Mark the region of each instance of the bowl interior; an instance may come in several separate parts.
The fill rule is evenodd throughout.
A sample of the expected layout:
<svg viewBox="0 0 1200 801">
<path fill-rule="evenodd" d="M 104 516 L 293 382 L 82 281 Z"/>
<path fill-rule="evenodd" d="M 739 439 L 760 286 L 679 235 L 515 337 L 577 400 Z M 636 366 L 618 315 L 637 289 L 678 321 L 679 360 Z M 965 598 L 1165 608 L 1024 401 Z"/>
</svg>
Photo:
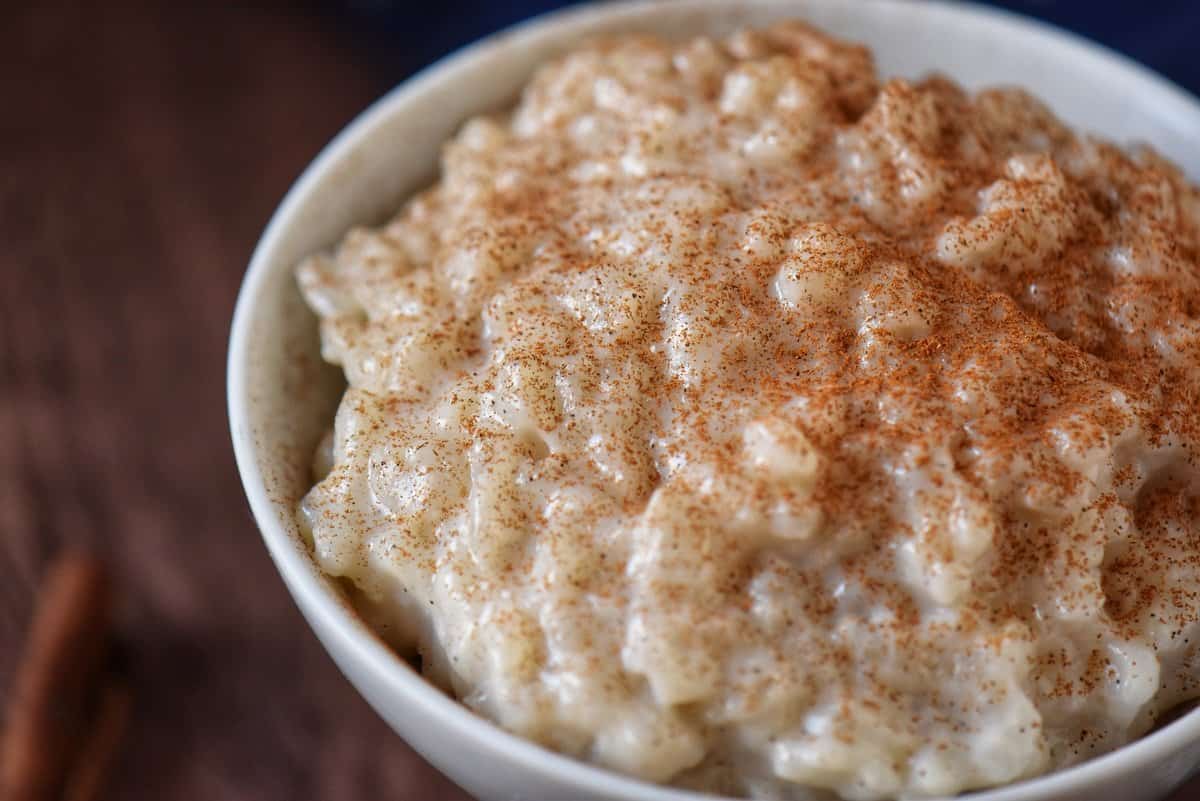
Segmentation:
<svg viewBox="0 0 1200 801">
<path fill-rule="evenodd" d="M 997 83 L 1026 85 L 1072 125 L 1120 142 L 1149 141 L 1196 178 L 1200 173 L 1200 107 L 1190 96 L 1128 61 L 1072 37 L 1007 14 L 954 4 L 898 2 L 846 3 L 841 0 L 706 0 L 682 0 L 669 4 L 613 4 L 569 11 L 498 35 L 439 63 L 384 97 L 333 141 L 293 187 L 259 243 L 239 298 L 230 347 L 229 399 L 232 434 L 243 482 L 269 550 L 307 615 L 315 604 L 360 645 L 373 637 L 353 612 L 337 584 L 323 577 L 312 562 L 293 515 L 298 501 L 310 485 L 310 461 L 316 442 L 330 422 L 343 384 L 338 371 L 320 362 L 316 324 L 295 287 L 291 271 L 302 256 L 333 244 L 351 225 L 378 222 L 397 210 L 403 198 L 434 179 L 440 146 L 469 115 L 508 106 L 537 65 L 589 35 L 624 30 L 649 31 L 676 38 L 702 33 L 719 34 L 793 15 L 873 48 L 882 74 L 915 77 L 940 70 L 971 89 Z M 403 661 L 392 657 L 390 671 L 411 671 Z M 1200 718 L 1193 714 L 1184 719 L 1200 731 Z"/>
</svg>

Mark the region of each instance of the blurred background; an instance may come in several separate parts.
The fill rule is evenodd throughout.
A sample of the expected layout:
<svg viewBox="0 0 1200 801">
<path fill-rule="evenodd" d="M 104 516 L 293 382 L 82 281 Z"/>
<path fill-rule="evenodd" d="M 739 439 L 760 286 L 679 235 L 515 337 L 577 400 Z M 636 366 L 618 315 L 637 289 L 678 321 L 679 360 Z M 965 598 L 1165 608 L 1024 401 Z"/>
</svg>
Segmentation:
<svg viewBox="0 0 1200 801">
<path fill-rule="evenodd" d="M 456 801 L 464 797 L 392 735 L 342 679 L 297 614 L 258 540 L 234 470 L 224 411 L 224 354 L 235 294 L 254 242 L 284 191 L 318 150 L 361 109 L 415 70 L 470 40 L 562 3 L 368 0 L 268 4 L 6 2 L 0 30 L 0 99 L 0 544 L 0 701 L 7 703 L 43 571 L 63 544 L 85 544 L 110 562 L 121 599 L 117 615 L 135 698 L 129 723 L 104 798 Z M 1031 0 L 1000 4 L 1102 41 L 1200 93 L 1200 4 L 1190 0 L 1133 3 L 1090 0 Z M 1173 799 L 1200 799 L 1200 783 Z"/>
</svg>

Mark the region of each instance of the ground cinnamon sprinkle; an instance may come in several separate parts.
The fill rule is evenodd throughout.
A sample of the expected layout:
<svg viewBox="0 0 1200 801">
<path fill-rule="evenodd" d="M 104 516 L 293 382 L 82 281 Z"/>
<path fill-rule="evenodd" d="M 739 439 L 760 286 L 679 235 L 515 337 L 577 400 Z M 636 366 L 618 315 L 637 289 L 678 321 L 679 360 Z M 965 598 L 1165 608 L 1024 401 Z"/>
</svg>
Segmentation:
<svg viewBox="0 0 1200 801">
<path fill-rule="evenodd" d="M 860 799 L 943 794 L 1004 783 L 1071 763 L 1138 737 L 1166 710 L 1199 694 L 1200 521 L 1200 192 L 1157 155 L 1075 136 L 1035 99 L 1015 88 L 968 94 L 944 77 L 880 82 L 866 50 L 792 23 L 716 41 L 622 37 L 585 46 L 540 70 L 511 114 L 471 120 L 444 149 L 442 178 L 379 230 L 352 230 L 338 248 L 301 264 L 299 282 L 322 321 L 323 351 L 349 378 L 323 476 L 301 508 L 323 568 L 354 581 L 425 658 L 427 673 L 502 725 L 553 747 L 644 778 L 721 792 L 784 796 L 805 784 Z"/>
</svg>

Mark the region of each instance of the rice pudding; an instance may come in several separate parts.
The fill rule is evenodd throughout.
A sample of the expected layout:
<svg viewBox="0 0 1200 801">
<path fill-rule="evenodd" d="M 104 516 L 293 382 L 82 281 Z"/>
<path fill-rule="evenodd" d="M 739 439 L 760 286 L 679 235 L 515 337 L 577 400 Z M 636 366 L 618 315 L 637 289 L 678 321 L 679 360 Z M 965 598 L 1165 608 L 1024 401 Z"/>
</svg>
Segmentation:
<svg viewBox="0 0 1200 801">
<path fill-rule="evenodd" d="M 323 570 L 353 583 L 390 641 L 415 644 L 428 677 L 501 726 L 552 748 L 651 781 L 752 798 L 879 799 L 947 794 L 1027 778 L 1112 749 L 1146 732 L 1165 711 L 1200 694 L 1200 191 L 1147 147 L 1127 150 L 1073 133 L 1027 92 L 1005 87 L 969 95 L 945 77 L 882 81 L 867 50 L 789 22 L 720 39 L 673 42 L 633 35 L 588 43 L 538 71 L 511 112 L 470 120 L 445 148 L 440 179 L 380 228 L 352 230 L 338 246 L 299 265 L 299 284 L 322 324 L 322 355 L 345 370 L 348 386 L 300 512 Z"/>
</svg>

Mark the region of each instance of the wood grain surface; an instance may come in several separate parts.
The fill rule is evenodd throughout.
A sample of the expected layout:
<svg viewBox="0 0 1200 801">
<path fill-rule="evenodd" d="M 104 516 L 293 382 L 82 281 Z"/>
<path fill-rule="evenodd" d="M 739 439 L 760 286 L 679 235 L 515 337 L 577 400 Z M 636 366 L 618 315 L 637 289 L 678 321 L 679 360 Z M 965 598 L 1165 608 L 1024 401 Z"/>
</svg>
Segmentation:
<svg viewBox="0 0 1200 801">
<path fill-rule="evenodd" d="M 184 4 L 137 7 L 125 2 L 6 8 L 0 31 L 2 110 L 0 116 L 0 586 L 0 692 L 8 693 L 41 571 L 63 543 L 86 543 L 109 558 L 121 592 L 118 626 L 127 639 L 135 695 L 130 728 L 109 786 L 109 799 L 445 800 L 467 798 L 421 760 L 375 716 L 338 672 L 299 616 L 260 543 L 235 473 L 224 409 L 224 357 L 235 294 L 256 238 L 287 187 L 324 143 L 387 86 L 334 22 L 309 11 Z"/>
<path fill-rule="evenodd" d="M 224 411 L 224 356 L 235 293 L 256 237 L 289 184 L 326 141 L 397 76 L 381 74 L 337 22 L 309 9 L 120 3 L 7 7 L 0 29 L 2 111 L 0 115 L 0 601 L 0 692 L 8 692 L 40 576 L 50 557 L 65 543 L 85 544 L 108 558 L 119 586 L 118 627 L 127 641 L 134 700 L 131 724 L 106 795 L 109 799 L 402 800 L 457 801 L 467 798 L 396 738 L 342 678 L 296 612 L 259 541 L 234 470 Z M 1200 784 L 1174 798 L 1200 798 Z"/>
</svg>

